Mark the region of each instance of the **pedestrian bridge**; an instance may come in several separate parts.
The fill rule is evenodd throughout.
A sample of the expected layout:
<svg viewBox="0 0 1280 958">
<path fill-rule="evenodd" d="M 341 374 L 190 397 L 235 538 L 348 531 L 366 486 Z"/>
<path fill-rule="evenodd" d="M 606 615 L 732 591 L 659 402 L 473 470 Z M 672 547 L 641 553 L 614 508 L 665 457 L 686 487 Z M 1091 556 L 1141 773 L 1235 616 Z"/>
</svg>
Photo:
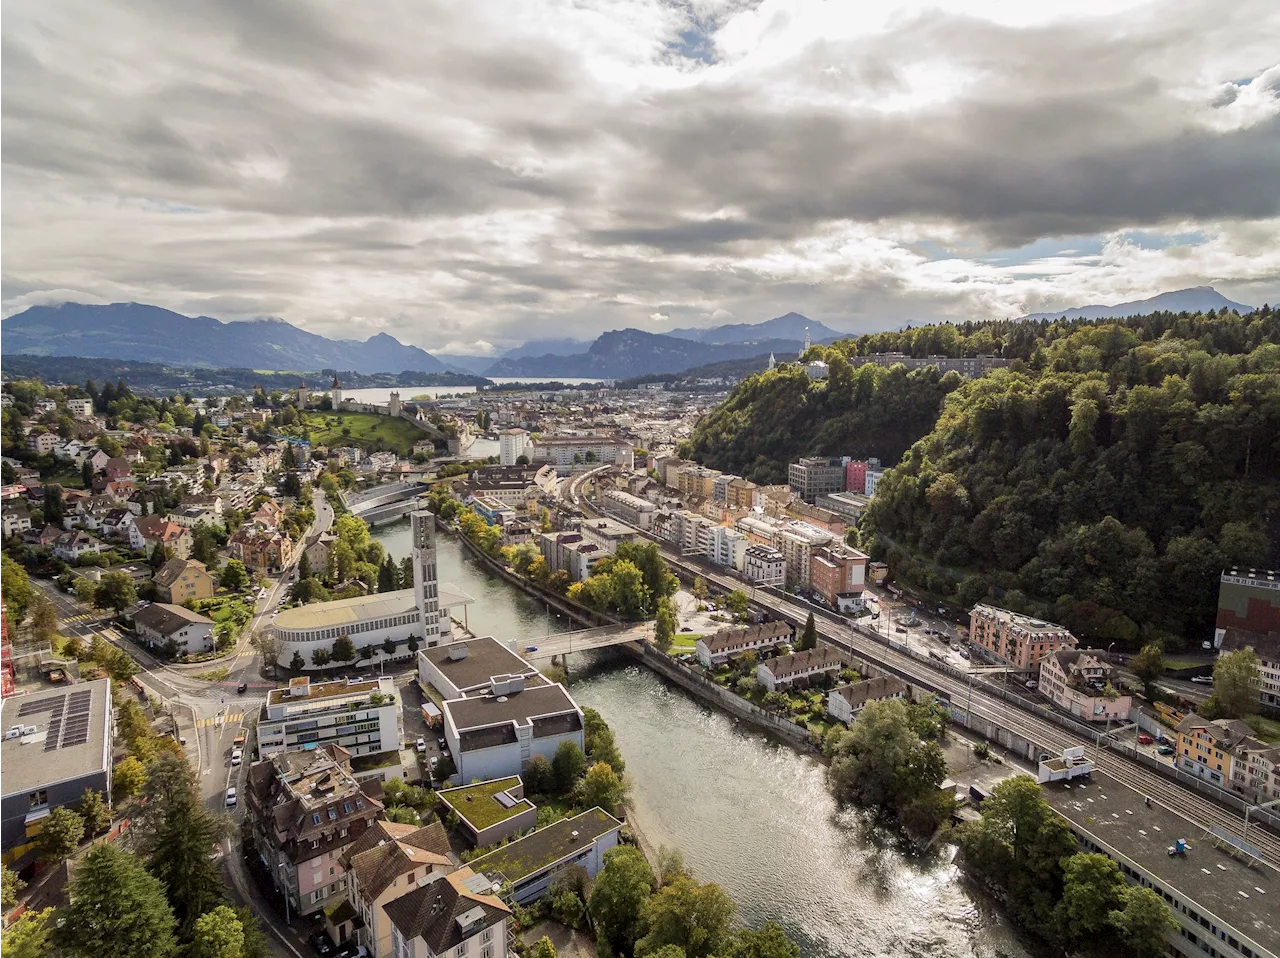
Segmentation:
<svg viewBox="0 0 1280 958">
<path fill-rule="evenodd" d="M 561 656 L 635 642 L 643 641 L 652 634 L 652 624 L 607 626 L 545 636 L 541 639 L 530 640 L 520 650 L 523 657 L 532 662 L 542 662 Z M 529 651 L 529 647 L 536 647 L 534 651 Z"/>
</svg>

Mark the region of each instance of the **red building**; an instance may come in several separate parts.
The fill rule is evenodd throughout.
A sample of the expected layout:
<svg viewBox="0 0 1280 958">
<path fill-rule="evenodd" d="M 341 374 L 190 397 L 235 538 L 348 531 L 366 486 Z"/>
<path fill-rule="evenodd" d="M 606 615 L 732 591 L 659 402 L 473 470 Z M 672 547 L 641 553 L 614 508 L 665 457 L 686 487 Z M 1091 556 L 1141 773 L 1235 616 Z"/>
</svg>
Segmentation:
<svg viewBox="0 0 1280 958">
<path fill-rule="evenodd" d="M 853 611 L 861 607 L 866 579 L 867 555 L 846 547 L 837 545 L 819 549 L 811 557 L 809 566 L 811 587 L 814 593 L 834 609 L 841 611 Z"/>
<path fill-rule="evenodd" d="M 864 494 L 866 475 L 869 464 L 865 461 L 852 461 L 846 464 L 845 490 L 859 494 Z"/>
<path fill-rule="evenodd" d="M 1262 635 L 1280 631 L 1280 572 L 1268 570 L 1228 569 L 1221 574 L 1214 643 L 1215 647 L 1220 646 L 1226 629 L 1234 628 Z"/>
</svg>

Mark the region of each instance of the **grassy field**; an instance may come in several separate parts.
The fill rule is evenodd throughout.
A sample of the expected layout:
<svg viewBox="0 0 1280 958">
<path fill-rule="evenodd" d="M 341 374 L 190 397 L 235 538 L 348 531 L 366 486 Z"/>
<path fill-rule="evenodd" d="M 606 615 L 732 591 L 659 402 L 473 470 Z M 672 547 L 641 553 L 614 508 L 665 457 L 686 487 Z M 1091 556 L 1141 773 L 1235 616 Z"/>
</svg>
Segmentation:
<svg viewBox="0 0 1280 958">
<path fill-rule="evenodd" d="M 1280 742 L 1280 721 L 1258 715 L 1246 717 L 1245 721 L 1251 726 L 1259 738 L 1268 743 Z"/>
<path fill-rule="evenodd" d="M 351 413 L 321 412 L 306 414 L 306 425 L 312 445 L 340 446 L 345 445 L 356 445 L 376 451 L 389 450 L 403 456 L 410 456 L 414 443 L 430 437 L 407 421 L 369 413 Z"/>
<path fill-rule="evenodd" d="M 702 634 L 690 633 L 677 633 L 673 639 L 670 654 L 675 655 L 694 652 L 697 640 L 701 638 Z"/>
</svg>

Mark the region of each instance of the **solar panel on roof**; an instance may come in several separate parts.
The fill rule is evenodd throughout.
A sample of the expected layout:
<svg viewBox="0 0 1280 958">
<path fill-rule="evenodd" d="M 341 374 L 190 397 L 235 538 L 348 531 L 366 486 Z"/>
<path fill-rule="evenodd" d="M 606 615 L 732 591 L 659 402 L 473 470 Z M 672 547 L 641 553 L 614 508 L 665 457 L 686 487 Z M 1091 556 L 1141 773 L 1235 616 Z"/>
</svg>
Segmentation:
<svg viewBox="0 0 1280 958">
<path fill-rule="evenodd" d="M 20 705 L 16 716 L 22 717 L 52 710 L 56 708 L 61 709 L 65 702 L 65 695 L 61 696 L 54 696 L 38 700 L 25 702 Z"/>
</svg>

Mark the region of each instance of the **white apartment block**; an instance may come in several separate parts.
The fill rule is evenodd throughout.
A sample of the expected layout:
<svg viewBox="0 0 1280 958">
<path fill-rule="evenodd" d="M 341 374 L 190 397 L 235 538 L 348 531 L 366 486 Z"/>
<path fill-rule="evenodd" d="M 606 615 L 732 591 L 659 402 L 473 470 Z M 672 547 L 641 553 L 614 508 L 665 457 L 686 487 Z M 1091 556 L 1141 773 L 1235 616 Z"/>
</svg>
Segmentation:
<svg viewBox="0 0 1280 958">
<path fill-rule="evenodd" d="M 512 428 L 504 430 L 499 434 L 500 454 L 500 464 L 506 466 L 515 465 L 518 458 L 523 455 L 527 455 L 527 450 L 530 440 L 530 433 L 523 429 Z"/>
<path fill-rule="evenodd" d="M 700 551 L 705 553 L 709 561 L 716 565 L 740 571 L 744 568 L 745 554 L 748 547 L 748 539 L 744 534 L 734 529 L 718 525 L 709 525 L 700 529 Z"/>
<path fill-rule="evenodd" d="M 656 506 L 650 501 L 620 490 L 611 489 L 604 492 L 602 499 L 603 508 L 605 512 L 638 529 L 648 531 L 652 529 Z"/>
<path fill-rule="evenodd" d="M 404 734 L 399 701 L 391 675 L 362 681 L 336 681 L 312 684 L 306 676 L 292 679 L 287 687 L 271 690 L 261 712 L 258 728 L 260 754 L 264 759 L 280 752 L 311 749 L 330 744 L 340 745 L 354 757 L 398 750 L 404 746 Z"/>
<path fill-rule="evenodd" d="M 785 559 L 781 552 L 769 546 L 759 545 L 750 545 L 743 552 L 743 570 L 745 577 L 756 585 L 781 587 L 785 585 L 786 565 Z"/>
<path fill-rule="evenodd" d="M 810 560 L 816 550 L 837 541 L 832 534 L 809 523 L 797 521 L 788 524 L 777 532 L 775 539 L 776 548 L 782 553 L 786 563 L 786 582 L 787 586 L 807 588 L 811 585 Z"/>
</svg>

